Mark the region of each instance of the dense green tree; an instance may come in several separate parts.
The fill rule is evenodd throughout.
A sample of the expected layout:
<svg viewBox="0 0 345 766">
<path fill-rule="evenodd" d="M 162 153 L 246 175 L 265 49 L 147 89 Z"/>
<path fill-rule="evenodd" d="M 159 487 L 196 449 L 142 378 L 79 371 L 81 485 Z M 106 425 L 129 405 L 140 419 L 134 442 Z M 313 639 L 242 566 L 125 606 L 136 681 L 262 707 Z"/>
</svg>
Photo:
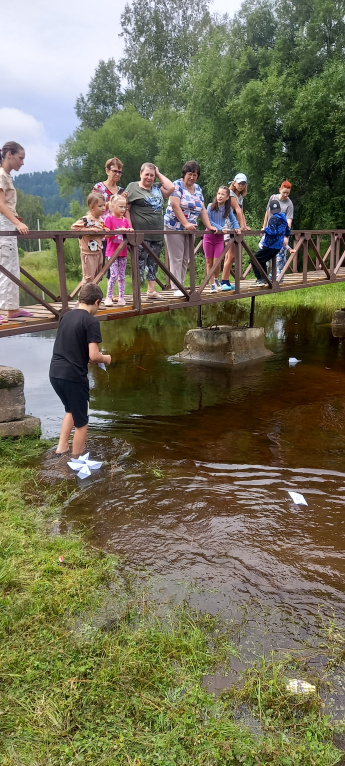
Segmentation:
<svg viewBox="0 0 345 766">
<path fill-rule="evenodd" d="M 17 210 L 18 214 L 28 226 L 30 230 L 38 230 L 38 218 L 40 222 L 40 228 L 43 228 L 44 214 L 41 197 L 25 194 L 21 189 L 17 189 Z M 22 248 L 27 251 L 35 251 L 37 248 L 37 240 L 22 240 L 21 243 Z"/>
<path fill-rule="evenodd" d="M 90 82 L 86 96 L 80 95 L 76 101 L 75 110 L 82 128 L 89 128 L 96 130 L 101 127 L 104 123 L 111 115 L 119 110 L 122 104 L 121 81 L 117 70 L 117 66 L 114 59 L 112 58 L 107 61 L 100 61 Z"/>
<path fill-rule="evenodd" d="M 180 108 L 186 105 L 186 85 L 188 77 L 188 69 L 202 39 L 210 29 L 211 21 L 207 0 L 202 0 L 197 4 L 190 5 L 183 0 L 133 0 L 131 4 L 127 3 L 121 16 L 122 35 L 125 43 L 124 55 L 119 65 L 128 82 L 128 87 L 125 93 L 126 101 L 134 106 L 144 116 L 151 117 L 155 110 L 161 107 L 169 107 Z"/>
<path fill-rule="evenodd" d="M 71 193 L 75 186 L 82 187 L 85 194 L 91 191 L 95 183 L 105 178 L 105 163 L 111 156 L 117 156 L 124 163 L 124 167 L 121 184 L 126 186 L 129 181 L 138 179 L 141 164 L 145 161 L 153 161 L 157 151 L 157 138 L 154 124 L 140 116 L 133 108 L 129 108 L 112 115 L 97 131 L 87 128 L 78 130 L 61 147 L 58 156 L 58 181 L 63 194 Z"/>
</svg>

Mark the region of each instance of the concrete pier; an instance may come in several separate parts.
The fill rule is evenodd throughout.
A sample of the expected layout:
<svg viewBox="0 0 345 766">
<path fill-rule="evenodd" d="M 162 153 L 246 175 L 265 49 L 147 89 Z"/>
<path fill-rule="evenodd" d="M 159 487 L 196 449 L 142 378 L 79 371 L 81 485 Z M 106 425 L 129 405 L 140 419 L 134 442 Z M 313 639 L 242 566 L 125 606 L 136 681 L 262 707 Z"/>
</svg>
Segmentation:
<svg viewBox="0 0 345 766">
<path fill-rule="evenodd" d="M 332 317 L 332 333 L 334 337 L 342 338 L 345 337 L 345 309 L 342 309 L 335 311 Z"/>
<path fill-rule="evenodd" d="M 29 415 L 25 415 L 24 378 L 21 371 L 7 366 L 0 366 L 0 437 L 31 435 L 39 433 L 41 425 L 40 419 Z"/>
<path fill-rule="evenodd" d="M 234 367 L 238 365 L 251 363 L 271 357 L 274 353 L 264 347 L 265 339 L 264 328 L 243 328 L 226 326 L 212 328 L 196 328 L 187 332 L 184 341 L 184 350 L 174 357 L 181 361 L 223 365 Z"/>
</svg>

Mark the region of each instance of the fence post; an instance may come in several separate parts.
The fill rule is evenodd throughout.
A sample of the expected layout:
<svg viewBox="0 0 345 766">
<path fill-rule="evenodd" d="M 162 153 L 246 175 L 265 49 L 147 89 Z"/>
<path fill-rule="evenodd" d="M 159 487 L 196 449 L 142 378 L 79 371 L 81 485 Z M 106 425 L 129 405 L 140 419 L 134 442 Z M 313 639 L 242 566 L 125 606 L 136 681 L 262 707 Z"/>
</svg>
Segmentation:
<svg viewBox="0 0 345 766">
<path fill-rule="evenodd" d="M 132 280 L 133 302 L 133 308 L 139 311 L 141 310 L 141 298 L 139 264 L 139 245 L 144 240 L 144 235 L 135 233 L 129 233 L 128 238 L 129 242 L 131 239 L 131 270 Z"/>
<path fill-rule="evenodd" d="M 68 296 L 66 278 L 65 262 L 64 247 L 63 243 L 64 241 L 62 235 L 57 234 L 55 238 L 57 253 L 57 259 L 59 279 L 60 294 L 61 302 L 62 306 L 60 314 L 61 316 L 65 314 L 69 309 L 68 304 Z"/>
<path fill-rule="evenodd" d="M 188 238 L 189 260 L 190 282 L 190 296 L 194 293 L 196 285 L 195 280 L 195 265 L 194 246 L 195 236 L 193 230 L 187 233 Z"/>
</svg>

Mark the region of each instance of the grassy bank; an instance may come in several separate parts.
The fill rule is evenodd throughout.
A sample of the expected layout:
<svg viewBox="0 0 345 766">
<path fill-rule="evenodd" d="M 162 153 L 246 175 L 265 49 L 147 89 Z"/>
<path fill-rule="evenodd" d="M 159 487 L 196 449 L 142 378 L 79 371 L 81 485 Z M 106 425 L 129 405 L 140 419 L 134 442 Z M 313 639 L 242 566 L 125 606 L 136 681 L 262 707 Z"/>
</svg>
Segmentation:
<svg viewBox="0 0 345 766">
<path fill-rule="evenodd" d="M 123 577 L 117 559 L 87 546 L 80 535 L 59 533 L 64 501 L 75 486 L 74 480 L 50 487 L 38 483 L 39 455 L 47 446 L 26 438 L 21 442 L 0 441 L 1 530 L 0 534 L 1 644 L 0 763 L 4 766 L 63 766 L 85 764 L 96 766 L 221 766 L 269 764 L 292 766 L 330 766 L 340 760 L 340 752 L 332 745 L 332 727 L 322 715 L 319 694 L 307 698 L 288 695 L 285 676 L 297 674 L 291 658 L 265 660 L 248 670 L 241 683 L 228 689 L 217 699 L 202 687 L 202 675 L 226 666 L 234 651 L 229 630 L 218 618 L 194 613 L 183 607 L 156 609 L 134 579 Z M 254 732 L 238 721 L 239 712 L 245 708 L 257 725 Z M 28 459 L 36 458 L 36 468 L 27 466 Z M 62 553 L 65 564 L 57 563 Z"/>
</svg>

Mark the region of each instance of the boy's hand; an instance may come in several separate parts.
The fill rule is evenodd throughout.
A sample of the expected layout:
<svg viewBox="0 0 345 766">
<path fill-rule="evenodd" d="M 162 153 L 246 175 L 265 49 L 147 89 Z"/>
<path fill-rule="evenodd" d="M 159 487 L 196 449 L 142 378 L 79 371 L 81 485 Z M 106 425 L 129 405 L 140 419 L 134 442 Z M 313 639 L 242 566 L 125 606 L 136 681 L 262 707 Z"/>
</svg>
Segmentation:
<svg viewBox="0 0 345 766">
<path fill-rule="evenodd" d="M 106 227 L 104 227 L 103 231 L 108 232 L 110 231 L 110 228 Z"/>
<path fill-rule="evenodd" d="M 296 253 L 296 249 L 291 249 L 289 250 L 290 254 L 295 254 Z"/>
<path fill-rule="evenodd" d="M 234 230 L 236 234 L 241 234 L 241 229 L 236 229 Z"/>
<path fill-rule="evenodd" d="M 106 366 L 107 366 L 111 364 L 111 355 L 103 354 L 102 356 L 102 360 Z"/>
</svg>

